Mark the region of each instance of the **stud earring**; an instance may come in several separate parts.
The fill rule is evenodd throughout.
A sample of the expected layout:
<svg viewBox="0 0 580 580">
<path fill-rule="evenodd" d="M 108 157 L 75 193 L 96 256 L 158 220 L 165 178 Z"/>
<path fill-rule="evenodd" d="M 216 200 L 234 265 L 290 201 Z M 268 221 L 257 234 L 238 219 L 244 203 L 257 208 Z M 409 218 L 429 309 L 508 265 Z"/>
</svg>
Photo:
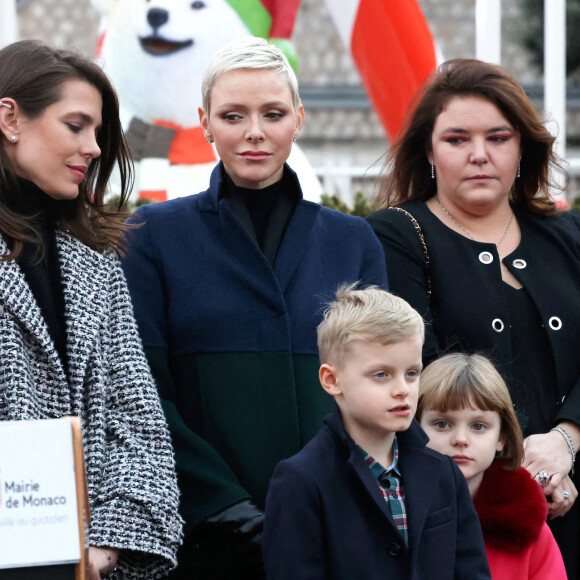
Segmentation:
<svg viewBox="0 0 580 580">
<path fill-rule="evenodd" d="M 213 139 L 209 138 L 211 137 L 206 136 L 206 139 L 207 143 L 212 144 L 214 142 Z"/>
<path fill-rule="evenodd" d="M 9 109 L 12 109 L 12 105 L 11 105 L 8 103 L 6 103 L 2 101 L 0 101 L 0 106 L 3 106 Z"/>
<path fill-rule="evenodd" d="M 294 137 L 293 138 L 293 142 L 296 142 L 298 138 L 296 136 Z"/>
<path fill-rule="evenodd" d="M 430 163 L 431 169 L 431 179 L 435 179 L 435 172 L 434 163 L 432 162 Z"/>
<path fill-rule="evenodd" d="M 17 143 L 18 139 L 19 138 L 15 135 L 12 135 L 9 139 L 10 143 L 14 144 Z"/>
</svg>

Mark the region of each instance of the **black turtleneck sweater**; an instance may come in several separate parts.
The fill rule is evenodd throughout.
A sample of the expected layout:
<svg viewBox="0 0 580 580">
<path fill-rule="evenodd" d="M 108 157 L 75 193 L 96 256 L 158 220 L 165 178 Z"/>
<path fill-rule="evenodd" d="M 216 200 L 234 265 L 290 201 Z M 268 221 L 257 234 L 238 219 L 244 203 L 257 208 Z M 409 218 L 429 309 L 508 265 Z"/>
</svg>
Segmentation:
<svg viewBox="0 0 580 580">
<path fill-rule="evenodd" d="M 299 195 L 291 178 L 286 172 L 278 182 L 261 189 L 249 189 L 235 185 L 235 184 L 223 169 L 223 176 L 221 196 L 226 198 L 234 211 L 246 229 L 255 240 L 268 260 L 273 265 L 287 226 L 294 211 Z"/>
<path fill-rule="evenodd" d="M 18 178 L 16 187 L 10 188 L 3 197 L 3 201 L 13 212 L 29 217 L 34 228 L 41 235 L 44 242 L 44 252 L 40 256 L 37 252 L 37 246 L 27 242 L 17 261 L 41 310 L 51 336 L 65 368 L 67 367 L 66 350 L 66 338 L 64 296 L 55 234 L 59 218 L 66 202 L 54 199 L 46 194 L 32 182 Z M 9 246 L 12 241 L 7 239 Z"/>
</svg>

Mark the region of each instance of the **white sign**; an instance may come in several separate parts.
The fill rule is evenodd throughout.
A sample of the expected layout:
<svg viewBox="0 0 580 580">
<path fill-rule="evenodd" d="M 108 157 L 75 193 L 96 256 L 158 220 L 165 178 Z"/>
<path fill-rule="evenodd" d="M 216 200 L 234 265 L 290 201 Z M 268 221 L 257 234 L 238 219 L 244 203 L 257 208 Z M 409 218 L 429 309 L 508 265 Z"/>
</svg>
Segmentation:
<svg viewBox="0 0 580 580">
<path fill-rule="evenodd" d="M 77 497 L 76 493 L 72 427 L 68 419 L 54 419 L 37 421 L 12 421 L 0 422 L 0 569 L 79 562 L 81 558 Z"/>
</svg>

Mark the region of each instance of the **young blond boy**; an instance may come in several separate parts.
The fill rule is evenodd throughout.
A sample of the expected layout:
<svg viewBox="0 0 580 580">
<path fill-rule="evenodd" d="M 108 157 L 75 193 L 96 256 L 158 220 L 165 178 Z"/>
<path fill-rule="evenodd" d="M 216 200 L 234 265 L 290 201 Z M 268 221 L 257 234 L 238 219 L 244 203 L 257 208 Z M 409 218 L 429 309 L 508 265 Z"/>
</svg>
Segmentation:
<svg viewBox="0 0 580 580">
<path fill-rule="evenodd" d="M 374 579 L 477 580 L 490 578 L 480 526 L 463 475 L 451 459 L 426 448 L 427 437 L 414 419 L 417 404 L 424 326 L 422 319 L 404 300 L 374 287 L 364 289 L 348 286 L 338 290 L 335 301 L 330 304 L 318 329 L 318 345 L 322 364 L 319 373 L 321 385 L 336 401 L 339 411 L 328 416 L 318 434 L 296 455 L 278 465 L 271 481 L 267 499 L 264 532 L 264 559 L 268 580 L 333 580 Z"/>
</svg>

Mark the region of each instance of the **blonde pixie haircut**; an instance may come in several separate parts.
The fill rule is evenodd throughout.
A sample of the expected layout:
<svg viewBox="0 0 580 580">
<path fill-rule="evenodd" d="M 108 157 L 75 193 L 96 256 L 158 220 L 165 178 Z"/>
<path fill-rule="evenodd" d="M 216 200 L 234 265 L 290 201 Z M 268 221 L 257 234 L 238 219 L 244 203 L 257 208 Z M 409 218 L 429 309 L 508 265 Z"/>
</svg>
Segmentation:
<svg viewBox="0 0 580 580">
<path fill-rule="evenodd" d="M 392 344 L 417 337 L 423 342 L 425 334 L 423 318 L 405 300 L 375 286 L 360 288 L 355 284 L 339 286 L 335 298 L 324 311 L 324 317 L 317 330 L 319 355 L 322 363 L 332 364 L 338 367 L 349 350 L 350 345 L 355 342 L 377 342 L 384 345 Z"/>
<path fill-rule="evenodd" d="M 476 407 L 485 411 L 494 411 L 499 414 L 501 421 L 501 434 L 505 439 L 504 449 L 497 454 L 497 458 L 506 458 L 506 469 L 514 471 L 520 466 L 524 454 L 522 433 L 515 414 L 507 385 L 490 360 L 482 355 L 474 354 L 455 353 L 446 355 L 432 362 L 420 375 L 419 399 L 416 417 L 419 422 L 424 411 L 433 410 L 441 412 L 458 410 L 469 407 Z"/>
<path fill-rule="evenodd" d="M 269 43 L 263 38 L 248 36 L 233 41 L 225 45 L 213 55 L 202 81 L 202 104 L 205 114 L 210 114 L 211 93 L 217 79 L 223 74 L 229 71 L 238 69 L 261 70 L 273 70 L 283 76 L 288 83 L 292 96 L 294 108 L 297 112 L 302 105 L 298 90 L 298 83 L 297 78 L 287 59 L 280 49 Z"/>
</svg>

